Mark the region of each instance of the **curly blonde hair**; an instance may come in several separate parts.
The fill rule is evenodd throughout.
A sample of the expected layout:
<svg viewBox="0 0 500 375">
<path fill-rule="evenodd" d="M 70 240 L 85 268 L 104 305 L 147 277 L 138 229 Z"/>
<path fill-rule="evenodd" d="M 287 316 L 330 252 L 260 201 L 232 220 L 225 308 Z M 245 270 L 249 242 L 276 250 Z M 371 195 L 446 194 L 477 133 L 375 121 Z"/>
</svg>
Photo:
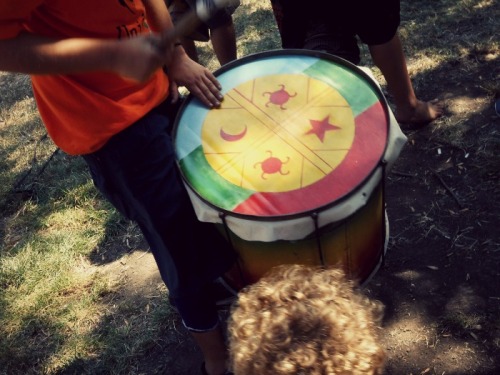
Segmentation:
<svg viewBox="0 0 500 375">
<path fill-rule="evenodd" d="M 353 283 L 345 278 L 344 272 L 339 269 L 327 269 L 295 265 L 279 266 L 255 284 L 244 289 L 240 294 L 237 302 L 232 309 L 228 325 L 231 362 L 235 375 L 314 375 L 347 374 L 381 374 L 385 357 L 385 354 L 378 340 L 378 325 L 382 316 L 382 306 L 379 302 L 371 301 L 355 289 Z"/>
</svg>

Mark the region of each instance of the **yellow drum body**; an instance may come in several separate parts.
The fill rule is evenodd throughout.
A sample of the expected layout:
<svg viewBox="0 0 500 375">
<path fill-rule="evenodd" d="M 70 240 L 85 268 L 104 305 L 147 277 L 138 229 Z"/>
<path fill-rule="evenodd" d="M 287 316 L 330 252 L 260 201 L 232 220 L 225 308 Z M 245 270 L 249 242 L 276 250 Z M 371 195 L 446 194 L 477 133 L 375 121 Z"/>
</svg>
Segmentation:
<svg viewBox="0 0 500 375">
<path fill-rule="evenodd" d="M 230 240 L 239 255 L 238 263 L 226 275 L 227 280 L 234 288 L 238 289 L 255 282 L 273 267 L 284 264 L 301 264 L 315 266 L 321 265 L 330 266 L 336 265 L 344 269 L 348 277 L 361 283 L 369 280 L 370 276 L 375 273 L 382 261 L 386 248 L 386 235 L 388 231 L 384 213 L 383 200 L 383 190 L 380 185 L 373 193 L 367 204 L 352 215 L 338 223 L 330 224 L 323 227 L 317 233 L 313 234 L 302 240 L 291 241 L 279 240 L 273 242 L 253 241 L 245 241 L 230 231 Z M 219 229 L 227 236 L 223 226 L 219 224 Z"/>
</svg>

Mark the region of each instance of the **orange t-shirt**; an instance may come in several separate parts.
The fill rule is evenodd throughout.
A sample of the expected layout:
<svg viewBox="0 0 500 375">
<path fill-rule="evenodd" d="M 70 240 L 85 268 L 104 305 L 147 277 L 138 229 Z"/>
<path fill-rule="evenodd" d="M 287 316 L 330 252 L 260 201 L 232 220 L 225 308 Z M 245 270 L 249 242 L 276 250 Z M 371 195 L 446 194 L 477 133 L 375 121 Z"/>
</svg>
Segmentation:
<svg viewBox="0 0 500 375">
<path fill-rule="evenodd" d="M 68 75 L 32 75 L 33 90 L 40 114 L 49 134 L 57 146 L 69 154 L 85 154 L 98 150 L 115 134 L 134 123 L 167 97 L 169 84 L 168 79 L 162 70 L 158 70 L 148 82 L 139 84 L 110 73 L 102 72 Z M 0 39 L 12 38 L 24 31 L 43 36 L 58 38 L 89 37 L 108 39 L 113 38 L 119 39 L 150 32 L 146 19 L 144 7 L 141 0 L 1 0 L 0 5 Z"/>
</svg>

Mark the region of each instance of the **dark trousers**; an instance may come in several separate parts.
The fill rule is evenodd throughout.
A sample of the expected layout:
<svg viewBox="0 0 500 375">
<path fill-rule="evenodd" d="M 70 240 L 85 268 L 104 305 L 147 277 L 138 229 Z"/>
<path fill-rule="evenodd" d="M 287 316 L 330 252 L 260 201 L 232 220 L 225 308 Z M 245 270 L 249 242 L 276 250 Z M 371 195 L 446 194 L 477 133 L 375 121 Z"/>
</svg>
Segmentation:
<svg viewBox="0 0 500 375">
<path fill-rule="evenodd" d="M 215 302 L 211 300 L 206 292 L 207 286 L 215 279 L 223 274 L 234 262 L 235 256 L 227 242 L 216 230 L 213 224 L 203 223 L 197 220 L 177 167 L 170 132 L 171 122 L 165 112 L 165 105 L 154 110 L 131 126 L 115 136 L 102 148 L 94 153 L 83 156 L 90 169 L 95 185 L 110 202 L 126 217 L 137 222 L 152 251 L 161 275 L 178 310 L 187 328 L 196 331 L 207 331 L 217 326 L 218 318 Z"/>
</svg>

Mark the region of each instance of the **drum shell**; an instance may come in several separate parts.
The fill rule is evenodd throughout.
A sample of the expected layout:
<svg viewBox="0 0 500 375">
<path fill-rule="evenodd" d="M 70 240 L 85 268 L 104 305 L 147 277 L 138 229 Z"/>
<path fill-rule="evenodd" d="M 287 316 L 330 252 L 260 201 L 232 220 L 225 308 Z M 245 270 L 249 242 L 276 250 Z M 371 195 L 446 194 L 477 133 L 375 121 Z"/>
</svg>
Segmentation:
<svg viewBox="0 0 500 375">
<path fill-rule="evenodd" d="M 214 160 L 214 155 L 231 155 L 254 149 L 250 147 L 223 149 L 214 146 L 215 134 L 234 146 L 245 135 L 253 140 L 260 139 L 259 133 L 252 137 L 250 125 L 229 132 L 233 138 L 222 132 L 235 122 L 231 116 L 229 121 L 218 111 L 209 111 L 192 98 L 186 101 L 176 121 L 174 135 L 177 158 L 183 179 L 199 221 L 214 223 L 232 244 L 239 257 L 238 263 L 225 277 L 237 289 L 256 281 L 274 266 L 285 264 L 299 264 L 331 266 L 340 265 L 351 279 L 366 282 L 382 263 L 387 246 L 388 222 L 385 215 L 384 188 L 385 177 L 405 144 L 406 139 L 385 100 L 376 80 L 370 72 L 325 54 L 300 50 L 293 51 L 273 51 L 246 57 L 227 66 L 215 73 L 223 86 L 226 99 L 222 109 L 231 113 L 252 103 L 256 105 L 248 109 L 259 125 L 267 122 L 255 114 L 254 108 L 267 115 L 272 105 L 258 101 L 275 94 L 272 88 L 254 89 L 265 82 L 261 77 L 276 74 L 305 74 L 320 88 L 327 84 L 344 98 L 351 108 L 354 118 L 355 135 L 349 152 L 340 164 L 323 178 L 310 185 L 283 191 L 252 188 L 224 178 L 218 171 L 232 164 L 210 164 L 207 159 Z M 278 160 L 274 146 L 265 147 L 265 157 L 245 163 L 235 164 L 242 177 L 247 175 L 247 166 L 261 166 L 269 159 Z M 287 154 L 278 161 L 280 165 L 287 165 L 282 169 L 262 169 L 261 179 L 267 179 L 270 173 L 286 175 L 290 172 Z M 281 82 L 289 90 L 287 98 L 296 98 L 297 92 L 289 81 Z M 343 81 L 344 73 L 353 74 L 354 83 Z M 372 92 L 370 104 L 365 103 L 364 90 Z M 308 202 L 309 197 L 313 203 L 296 209 L 295 202 Z M 210 116 L 210 131 L 204 132 L 206 119 Z M 287 114 L 294 108 L 287 105 L 280 110 Z M 320 158 L 331 150 L 318 148 Z M 322 113 L 313 119 L 330 119 Z M 330 103 L 313 107 L 330 108 Z M 251 80 L 255 80 L 255 85 L 244 86 Z M 305 130 L 297 136 L 311 133 Z M 281 125 L 281 117 L 274 118 Z M 265 206 L 268 210 L 254 209 Z M 254 124 L 253 119 L 245 124 Z M 243 97 L 250 101 L 243 103 Z"/>
<path fill-rule="evenodd" d="M 238 255 L 238 262 L 225 276 L 229 284 L 236 289 L 240 289 L 258 280 L 267 272 L 275 266 L 286 264 L 299 264 L 315 266 L 338 266 L 343 268 L 349 278 L 364 284 L 374 274 L 382 262 L 387 246 L 388 230 L 384 207 L 383 187 L 381 183 L 373 192 L 365 205 L 352 215 L 338 222 L 328 224 L 312 234 L 301 240 L 292 241 L 280 240 L 272 242 L 250 241 L 242 239 L 222 225 L 217 225 L 222 233 L 229 239 Z"/>
</svg>

